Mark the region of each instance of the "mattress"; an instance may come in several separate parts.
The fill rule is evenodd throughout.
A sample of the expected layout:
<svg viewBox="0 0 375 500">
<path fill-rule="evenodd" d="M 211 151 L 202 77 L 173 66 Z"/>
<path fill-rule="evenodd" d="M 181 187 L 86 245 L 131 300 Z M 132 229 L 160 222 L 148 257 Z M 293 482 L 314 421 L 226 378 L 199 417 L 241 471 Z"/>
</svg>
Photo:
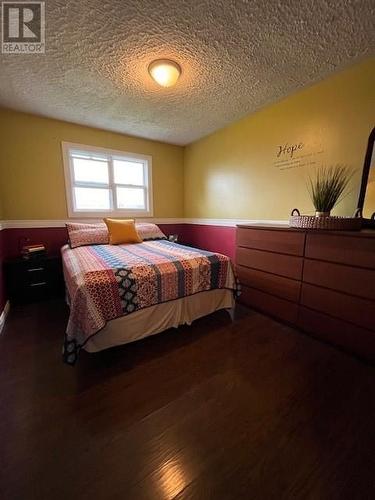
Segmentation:
<svg viewBox="0 0 375 500">
<path fill-rule="evenodd" d="M 128 245 L 91 245 L 72 249 L 67 246 L 62 247 L 63 268 L 67 290 L 70 300 L 70 312 L 64 344 L 64 360 L 70 364 L 75 364 L 80 349 L 110 321 L 150 307 L 215 289 L 227 289 L 236 295 L 238 286 L 230 259 L 224 255 L 181 245 L 164 240 L 160 240 Z"/>
</svg>

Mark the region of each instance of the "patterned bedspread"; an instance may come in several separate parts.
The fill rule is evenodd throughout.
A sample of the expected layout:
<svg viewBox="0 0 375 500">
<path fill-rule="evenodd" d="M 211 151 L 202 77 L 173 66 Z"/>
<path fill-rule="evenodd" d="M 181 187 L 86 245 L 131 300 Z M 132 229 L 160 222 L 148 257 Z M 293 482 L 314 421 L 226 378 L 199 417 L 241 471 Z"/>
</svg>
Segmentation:
<svg viewBox="0 0 375 500">
<path fill-rule="evenodd" d="M 237 283 L 230 259 L 223 255 L 184 246 L 163 240 L 127 245 L 100 245 L 84 246 L 72 249 L 67 246 L 62 247 L 64 274 L 70 301 L 70 315 L 64 345 L 64 360 L 70 364 L 74 364 L 80 349 L 90 337 L 102 329 L 110 320 L 159 303 L 169 301 L 212 289 L 227 288 L 237 292 Z"/>
</svg>

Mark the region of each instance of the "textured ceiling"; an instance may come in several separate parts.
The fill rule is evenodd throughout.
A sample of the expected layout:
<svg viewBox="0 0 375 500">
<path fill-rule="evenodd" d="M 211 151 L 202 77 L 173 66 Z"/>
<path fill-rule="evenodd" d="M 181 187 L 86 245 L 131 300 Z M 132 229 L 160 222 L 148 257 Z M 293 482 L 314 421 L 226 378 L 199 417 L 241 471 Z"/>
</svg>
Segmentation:
<svg viewBox="0 0 375 500">
<path fill-rule="evenodd" d="M 375 4 L 373 0 L 281 0 L 277 1 L 207 0 L 46 0 L 46 55 L 2 55 L 0 61 L 0 105 L 60 119 L 177 144 L 187 144 L 263 106 L 273 102 L 342 68 L 375 53 Z M 170 89 L 158 87 L 148 76 L 147 67 L 151 60 L 162 57 L 174 59 L 183 67 L 183 73 L 176 86 Z"/>
</svg>

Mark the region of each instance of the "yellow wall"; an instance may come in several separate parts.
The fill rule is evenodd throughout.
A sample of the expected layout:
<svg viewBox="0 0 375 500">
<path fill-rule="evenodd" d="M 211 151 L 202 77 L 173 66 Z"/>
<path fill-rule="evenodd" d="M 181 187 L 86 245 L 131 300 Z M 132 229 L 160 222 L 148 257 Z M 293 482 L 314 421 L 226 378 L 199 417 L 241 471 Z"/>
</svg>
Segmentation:
<svg viewBox="0 0 375 500">
<path fill-rule="evenodd" d="M 185 148 L 137 138 L 8 110 L 0 110 L 0 219 L 66 219 L 67 215 L 61 145 L 61 140 L 152 155 L 153 163 L 154 217 L 183 217 L 265 219 L 287 219 L 292 208 L 299 207 L 303 213 L 313 213 L 313 207 L 306 190 L 307 175 L 320 164 L 345 163 L 356 170 L 351 193 L 338 208 L 337 213 L 351 214 L 356 206 L 362 168 L 367 141 L 375 115 L 375 61 L 371 60 L 351 68 L 247 117 Z M 315 162 L 313 166 L 303 166 L 281 170 L 276 166 L 278 147 L 287 144 L 304 143 L 303 149 L 294 154 L 295 158 L 303 154 L 302 163 Z"/>
<path fill-rule="evenodd" d="M 72 142 L 151 155 L 153 160 L 154 217 L 181 217 L 183 213 L 183 147 L 175 146 L 96 129 L 8 110 L 0 109 L 0 196 L 2 207 L 0 211 L 0 219 L 67 219 L 67 213 L 63 166 L 61 148 L 61 141 Z"/>
<path fill-rule="evenodd" d="M 351 68 L 247 117 L 188 146 L 185 151 L 185 217 L 263 219 L 287 219 L 292 208 L 299 207 L 303 213 L 312 213 L 314 209 L 306 190 L 307 176 L 320 164 L 344 163 L 356 170 L 351 193 L 338 207 L 336 214 L 351 214 L 356 207 L 365 152 L 369 133 L 374 125 L 375 111 L 375 63 L 374 59 Z M 313 166 L 303 166 L 282 170 L 275 166 L 279 145 L 295 144 L 304 143 L 302 153 L 297 152 L 295 156 L 307 154 L 300 162 L 316 161 Z"/>
</svg>

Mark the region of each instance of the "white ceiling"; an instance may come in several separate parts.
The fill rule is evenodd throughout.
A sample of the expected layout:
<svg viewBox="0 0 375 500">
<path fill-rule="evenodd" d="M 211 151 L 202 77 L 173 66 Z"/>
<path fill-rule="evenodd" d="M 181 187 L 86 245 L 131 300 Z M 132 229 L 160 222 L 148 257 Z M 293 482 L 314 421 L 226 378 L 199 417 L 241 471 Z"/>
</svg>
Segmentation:
<svg viewBox="0 0 375 500">
<path fill-rule="evenodd" d="M 248 0 L 46 0 L 46 55 L 2 55 L 0 61 L 0 105 L 7 107 L 82 124 L 177 144 L 187 144 L 261 107 L 273 102 L 342 68 L 375 53 L 375 4 L 373 0 Z M 177 85 L 169 90 L 159 87 L 148 77 L 147 68 L 150 61 L 160 57 L 174 59 L 183 67 L 183 73 Z"/>
</svg>

